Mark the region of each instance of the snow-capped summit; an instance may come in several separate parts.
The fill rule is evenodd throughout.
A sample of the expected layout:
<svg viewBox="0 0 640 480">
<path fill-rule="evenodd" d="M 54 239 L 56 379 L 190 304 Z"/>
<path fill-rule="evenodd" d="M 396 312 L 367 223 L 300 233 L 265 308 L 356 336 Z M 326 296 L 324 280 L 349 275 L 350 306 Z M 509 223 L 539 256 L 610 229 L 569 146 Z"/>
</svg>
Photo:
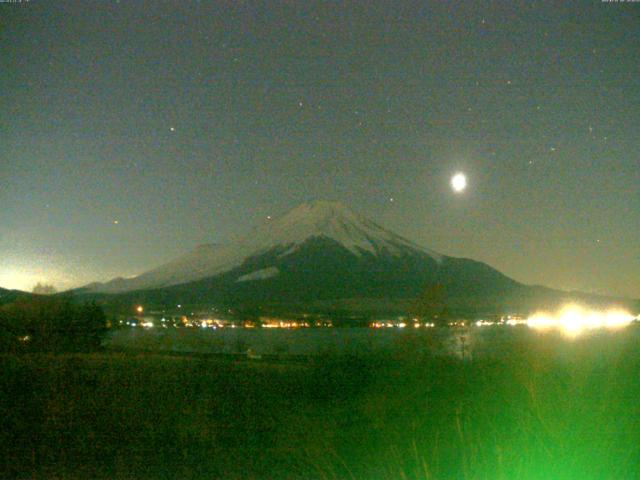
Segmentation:
<svg viewBox="0 0 640 480">
<path fill-rule="evenodd" d="M 326 238 L 335 241 L 356 255 L 366 252 L 376 254 L 384 252 L 391 255 L 398 255 L 407 250 L 418 250 L 428 254 L 438 260 L 441 255 L 423 248 L 396 234 L 357 214 L 338 202 L 318 201 L 311 203 L 305 203 L 295 208 L 279 218 L 269 221 L 257 228 L 246 240 L 246 244 L 252 246 L 256 252 L 265 251 L 278 246 L 290 246 L 290 251 L 311 238 Z"/>
</svg>

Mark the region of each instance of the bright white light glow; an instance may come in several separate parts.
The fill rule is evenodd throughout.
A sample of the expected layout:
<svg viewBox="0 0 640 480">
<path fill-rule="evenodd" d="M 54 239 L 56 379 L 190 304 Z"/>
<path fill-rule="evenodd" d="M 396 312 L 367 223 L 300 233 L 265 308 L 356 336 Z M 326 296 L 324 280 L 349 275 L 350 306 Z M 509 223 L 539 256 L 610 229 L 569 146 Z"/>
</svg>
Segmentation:
<svg viewBox="0 0 640 480">
<path fill-rule="evenodd" d="M 483 326 L 491 326 L 495 325 L 495 323 L 490 321 L 483 320 L 479 320 L 475 322 L 475 325 L 480 327 Z"/>
<path fill-rule="evenodd" d="M 550 314 L 545 312 L 538 312 L 531 316 L 527 320 L 527 325 L 532 328 L 539 330 L 544 330 L 557 329 L 567 336 L 571 337 L 575 337 L 588 330 L 603 328 L 610 329 L 617 329 L 625 327 L 635 320 L 635 317 L 626 311 L 618 309 L 612 309 L 605 311 L 588 310 L 577 305 L 567 305 L 559 311 L 554 314 Z"/>
<path fill-rule="evenodd" d="M 466 189 L 467 185 L 467 180 L 466 176 L 462 173 L 457 173 L 452 177 L 451 181 L 451 185 L 454 191 L 458 193 L 463 191 Z"/>
</svg>

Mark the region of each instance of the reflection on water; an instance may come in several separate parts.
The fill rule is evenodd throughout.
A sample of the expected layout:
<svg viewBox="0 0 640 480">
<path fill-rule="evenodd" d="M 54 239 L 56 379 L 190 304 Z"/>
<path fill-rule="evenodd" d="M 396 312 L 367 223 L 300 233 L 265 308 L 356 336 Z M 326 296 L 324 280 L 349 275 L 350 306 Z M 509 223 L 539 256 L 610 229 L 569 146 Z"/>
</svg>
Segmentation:
<svg viewBox="0 0 640 480">
<path fill-rule="evenodd" d="M 108 348 L 190 353 L 227 354 L 244 354 L 248 353 L 255 358 L 262 355 L 297 356 L 304 355 L 361 355 L 381 353 L 424 354 L 437 354 L 452 355 L 462 359 L 470 359 L 488 352 L 496 352 L 508 347 L 516 340 L 534 336 L 546 338 L 554 333 L 542 333 L 523 326 L 512 327 L 476 327 L 437 328 L 416 330 L 412 329 L 330 328 L 306 329 L 202 329 L 188 328 L 166 329 L 149 329 L 131 328 L 112 331 L 104 344 Z M 640 330 L 633 325 L 627 329 L 616 333 L 622 336 Z M 591 335 L 604 335 L 608 333 L 593 331 Z"/>
</svg>

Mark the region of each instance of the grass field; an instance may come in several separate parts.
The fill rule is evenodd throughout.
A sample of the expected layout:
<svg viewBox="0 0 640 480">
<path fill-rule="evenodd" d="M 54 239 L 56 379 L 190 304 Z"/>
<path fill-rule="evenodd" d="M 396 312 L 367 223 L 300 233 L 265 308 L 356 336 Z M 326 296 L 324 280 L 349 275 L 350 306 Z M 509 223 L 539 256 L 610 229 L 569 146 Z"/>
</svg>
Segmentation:
<svg viewBox="0 0 640 480">
<path fill-rule="evenodd" d="M 189 356 L 137 355 L 106 353 L 79 355 L 29 355 L 0 357 L 0 478 L 93 479 L 616 479 L 640 479 L 640 333 L 635 326 L 623 332 L 599 334 L 569 341 L 553 334 L 526 334 L 497 351 L 466 361 L 456 357 L 415 355 L 416 346 L 408 342 L 402 353 L 354 357 L 323 357 L 309 363 L 276 364 Z"/>
</svg>

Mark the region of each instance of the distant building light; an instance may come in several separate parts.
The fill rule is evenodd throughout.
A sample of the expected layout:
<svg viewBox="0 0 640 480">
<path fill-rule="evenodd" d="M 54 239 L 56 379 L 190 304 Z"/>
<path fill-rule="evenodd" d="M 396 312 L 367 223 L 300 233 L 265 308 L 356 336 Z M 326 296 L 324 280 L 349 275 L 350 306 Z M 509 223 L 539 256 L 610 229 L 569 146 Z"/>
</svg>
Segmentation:
<svg viewBox="0 0 640 480">
<path fill-rule="evenodd" d="M 477 326 L 489 326 L 494 325 L 494 322 L 492 322 L 484 320 L 479 320 L 475 322 L 476 327 Z"/>
</svg>

